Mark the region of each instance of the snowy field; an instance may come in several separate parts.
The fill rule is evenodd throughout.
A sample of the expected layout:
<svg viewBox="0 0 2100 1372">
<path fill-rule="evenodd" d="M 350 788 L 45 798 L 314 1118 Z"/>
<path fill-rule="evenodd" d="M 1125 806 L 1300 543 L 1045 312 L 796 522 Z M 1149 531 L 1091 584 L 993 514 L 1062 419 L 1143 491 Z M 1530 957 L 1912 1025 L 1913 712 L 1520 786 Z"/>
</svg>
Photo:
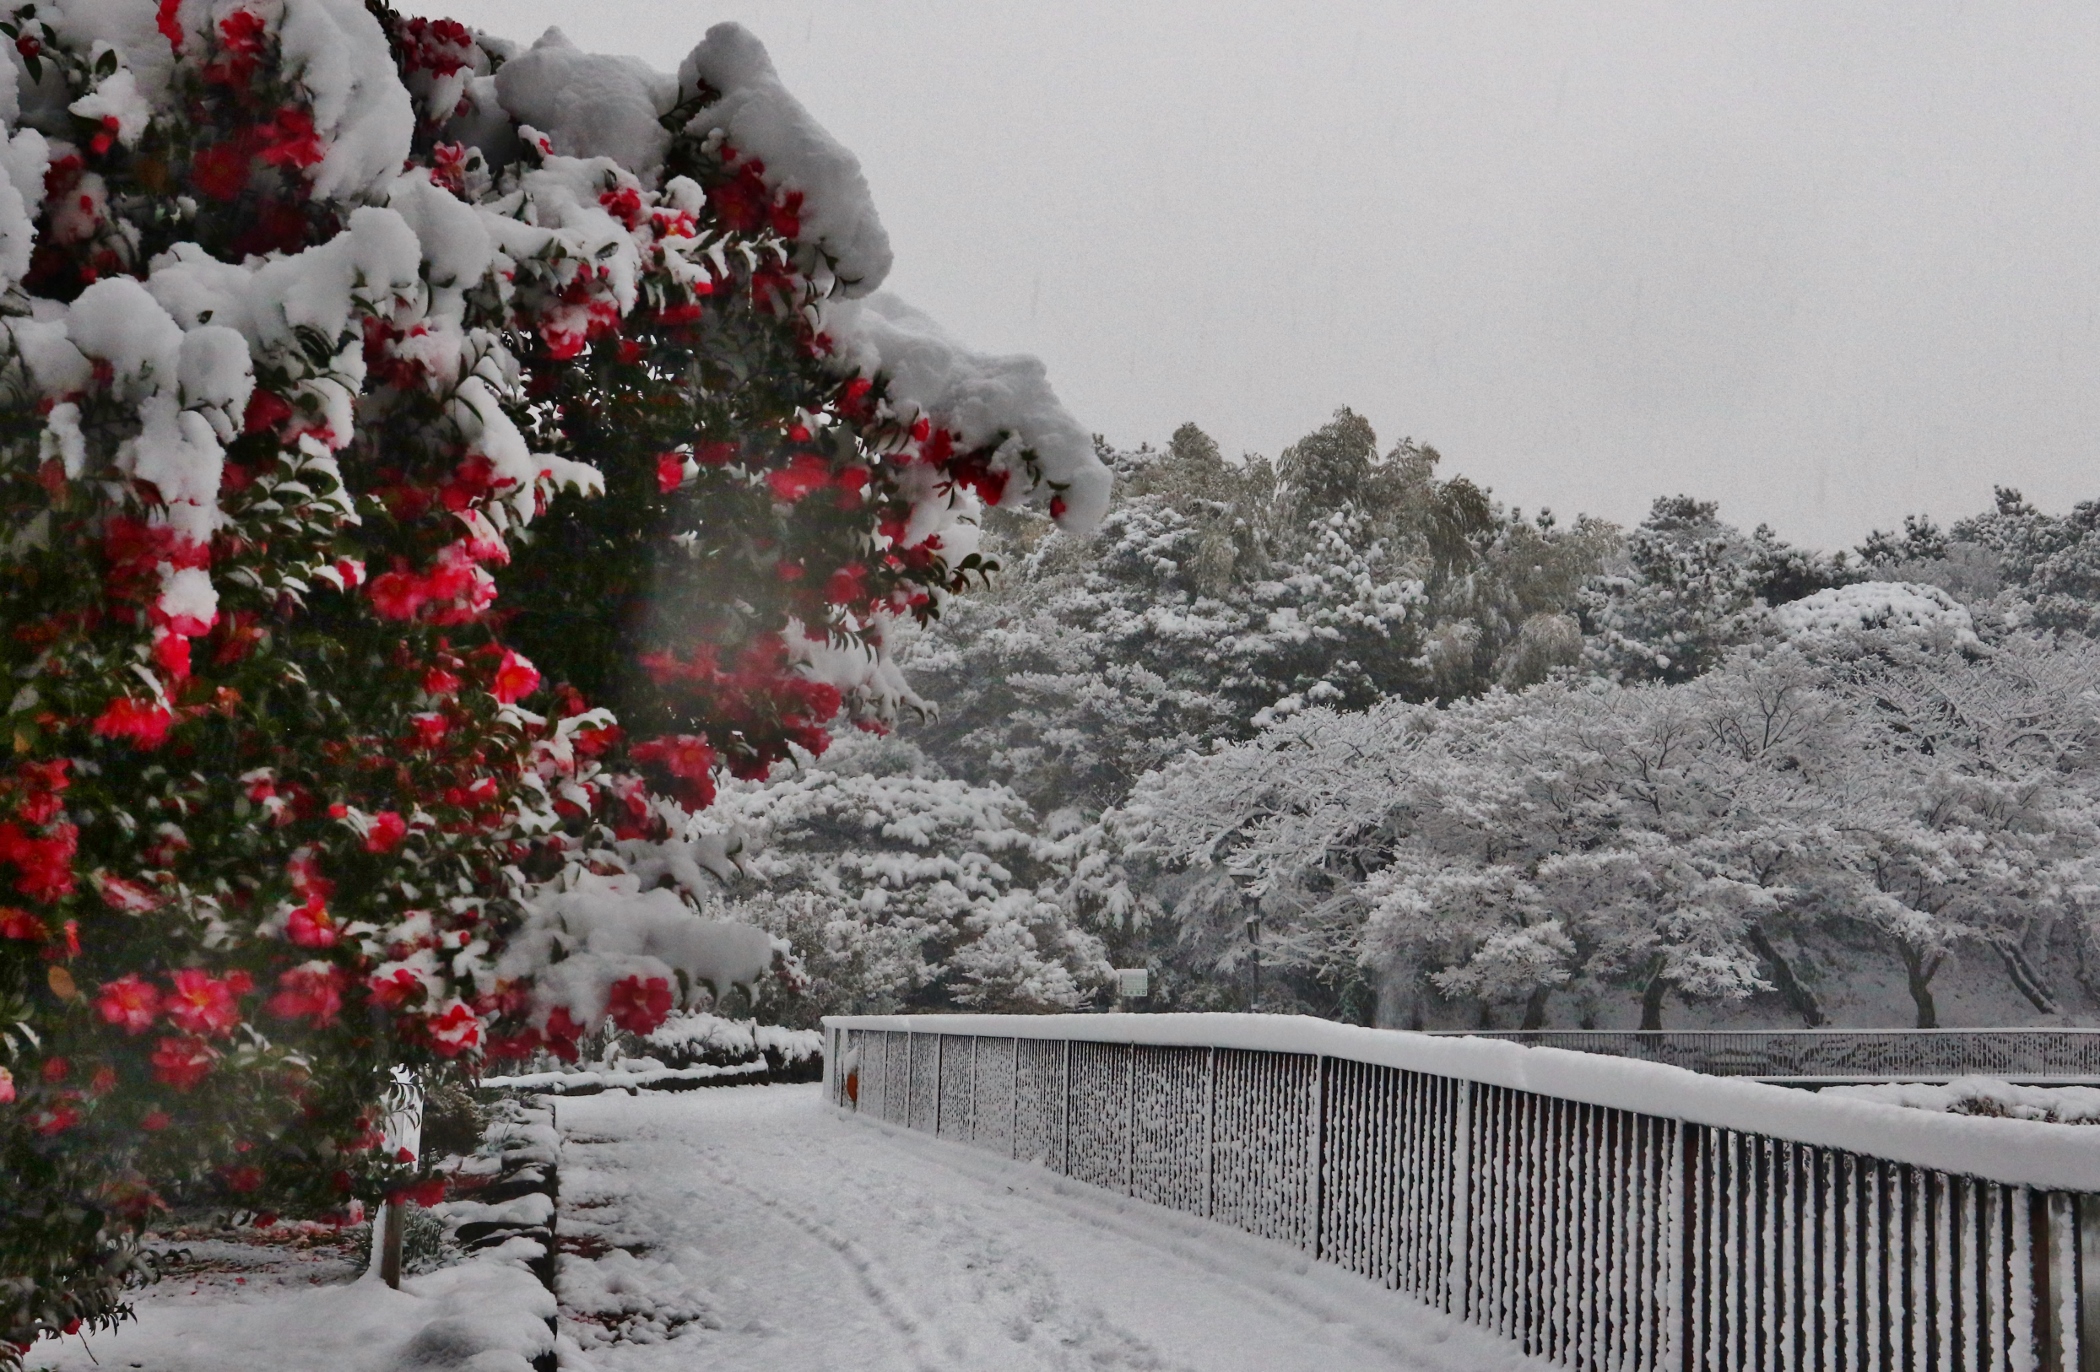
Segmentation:
<svg viewBox="0 0 2100 1372">
<path fill-rule="evenodd" d="M 1191 1372 L 1346 1372 L 1350 1370 L 1542 1368 L 1498 1340 L 1285 1247 L 960 1147 L 826 1111 L 815 1086 L 723 1088 L 678 1095 L 607 1095 L 564 1101 L 563 1234 L 651 1245 L 637 1277 L 670 1284 L 670 1263 L 683 1277 L 694 1320 L 667 1343 L 596 1346 L 587 1355 L 603 1371 L 721 1366 L 749 1372 L 887 1372 L 891 1369 L 1187 1369 Z M 570 1302 L 584 1300 L 582 1264 L 570 1262 Z"/>
</svg>

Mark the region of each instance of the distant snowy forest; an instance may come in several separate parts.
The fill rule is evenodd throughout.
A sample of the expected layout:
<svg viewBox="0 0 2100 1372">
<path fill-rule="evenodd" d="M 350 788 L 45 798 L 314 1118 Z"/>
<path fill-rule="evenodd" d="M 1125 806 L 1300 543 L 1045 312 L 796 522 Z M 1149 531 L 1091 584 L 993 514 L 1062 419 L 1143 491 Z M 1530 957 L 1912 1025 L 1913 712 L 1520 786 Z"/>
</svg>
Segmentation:
<svg viewBox="0 0 2100 1372">
<path fill-rule="evenodd" d="M 1249 1009 L 1428 1027 L 1904 1026 L 2100 1021 L 2100 501 L 2049 514 L 2000 489 L 1993 508 L 1943 528 L 1922 517 L 1831 554 L 1730 525 L 1712 502 L 1667 496 L 1633 529 L 1505 507 L 1413 440 L 1383 450 L 1367 421 L 1347 410 L 1276 457 L 1228 458 L 1193 424 L 1160 449 L 1097 447 L 1117 476 L 1118 500 L 1097 534 L 1066 534 L 1037 511 L 990 511 L 982 548 L 999 570 L 896 651 L 926 713 L 887 736 L 852 739 L 765 782 L 732 782 L 704 819 L 736 853 L 722 911 L 791 938 L 812 983 L 782 1014 L 953 1008 L 1036 1010 L 1109 1004 L 1111 966 L 1148 966 L 1153 1009 Z"/>
</svg>

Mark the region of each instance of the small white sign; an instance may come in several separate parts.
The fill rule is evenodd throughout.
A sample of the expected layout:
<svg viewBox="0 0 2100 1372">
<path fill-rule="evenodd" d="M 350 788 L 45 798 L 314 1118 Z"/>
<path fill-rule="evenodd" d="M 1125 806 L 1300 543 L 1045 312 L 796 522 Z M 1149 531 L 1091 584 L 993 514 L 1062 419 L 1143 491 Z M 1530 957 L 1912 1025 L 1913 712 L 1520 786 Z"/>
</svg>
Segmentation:
<svg viewBox="0 0 2100 1372">
<path fill-rule="evenodd" d="M 1117 995 L 1124 999 L 1143 999 L 1149 997 L 1149 970 L 1142 968 L 1132 969 L 1114 969 L 1114 975 Z"/>
</svg>

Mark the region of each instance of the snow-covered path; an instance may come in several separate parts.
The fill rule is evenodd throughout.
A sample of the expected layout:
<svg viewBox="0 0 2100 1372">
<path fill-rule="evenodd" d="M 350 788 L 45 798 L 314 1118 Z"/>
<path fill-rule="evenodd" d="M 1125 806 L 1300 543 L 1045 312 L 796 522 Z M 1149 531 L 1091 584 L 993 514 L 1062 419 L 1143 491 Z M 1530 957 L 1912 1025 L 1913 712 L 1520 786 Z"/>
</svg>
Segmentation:
<svg viewBox="0 0 2100 1372">
<path fill-rule="evenodd" d="M 564 1299 L 617 1323 L 621 1306 L 656 1322 L 640 1336 L 668 1341 L 606 1343 L 593 1324 L 569 1322 L 602 1372 L 718 1366 L 749 1372 L 899 1372 L 1052 1369 L 1189 1369 L 1193 1372 L 1348 1372 L 1352 1370 L 1541 1368 L 1499 1340 L 1286 1248 L 981 1153 L 827 1110 L 815 1087 L 776 1086 L 572 1099 L 558 1107 L 565 1143 L 561 1227 L 566 1236 L 642 1249 L 639 1262 L 614 1253 L 565 1265 Z"/>
</svg>

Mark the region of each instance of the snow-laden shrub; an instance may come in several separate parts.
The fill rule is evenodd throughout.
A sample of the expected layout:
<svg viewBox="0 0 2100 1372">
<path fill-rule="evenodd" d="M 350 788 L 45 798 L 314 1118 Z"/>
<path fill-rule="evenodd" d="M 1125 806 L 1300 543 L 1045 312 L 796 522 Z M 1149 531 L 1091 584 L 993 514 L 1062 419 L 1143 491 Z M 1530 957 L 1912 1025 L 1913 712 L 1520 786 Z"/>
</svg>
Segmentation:
<svg viewBox="0 0 2100 1372">
<path fill-rule="evenodd" d="M 642 875 L 725 769 L 760 776 L 794 744 L 819 753 L 839 713 L 878 724 L 909 691 L 886 658 L 889 626 L 931 613 L 974 572 L 975 522 L 985 503 L 1039 496 L 1075 525 L 1099 517 L 1108 481 L 1034 369 L 978 356 L 872 300 L 889 254 L 855 163 L 782 88 L 754 37 L 716 27 L 674 75 L 579 52 L 551 33 L 530 50 L 356 0 L 36 0 L 6 17 L 0 88 L 0 568 L 10 756 L 0 778 L 0 1208 L 0 1332 L 18 1340 L 117 1313 L 131 1227 L 168 1199 L 213 1194 L 314 1212 L 406 1185 L 405 1165 L 377 1153 L 374 1106 L 392 1063 L 468 1071 L 488 1057 L 567 1051 L 602 1018 L 645 1033 L 696 983 L 737 969 L 741 939 Z"/>
<path fill-rule="evenodd" d="M 1939 586 L 1903 582 L 1873 581 L 1828 588 L 1778 607 L 1772 616 L 1787 635 L 1794 638 L 1871 631 L 1892 632 L 1947 647 L 1975 649 L 1981 646 L 1969 610 Z"/>
</svg>

